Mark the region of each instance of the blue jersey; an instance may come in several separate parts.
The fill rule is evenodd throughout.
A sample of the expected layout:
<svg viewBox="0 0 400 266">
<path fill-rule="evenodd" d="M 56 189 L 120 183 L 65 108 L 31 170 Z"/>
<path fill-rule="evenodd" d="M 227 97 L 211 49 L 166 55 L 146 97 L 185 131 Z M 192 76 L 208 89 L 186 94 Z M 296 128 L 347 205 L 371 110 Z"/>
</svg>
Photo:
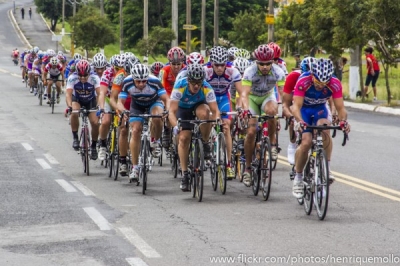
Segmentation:
<svg viewBox="0 0 400 266">
<path fill-rule="evenodd" d="M 202 87 L 196 94 L 192 94 L 189 90 L 189 86 L 188 82 L 186 78 L 177 81 L 175 84 L 171 94 L 171 100 L 179 101 L 179 107 L 189 109 L 195 106 L 200 103 L 210 103 L 216 101 L 216 97 L 213 89 L 210 84 L 205 81 L 203 81 Z"/>
<path fill-rule="evenodd" d="M 167 94 L 159 79 L 151 76 L 148 79 L 145 87 L 141 90 L 136 87 L 132 75 L 128 75 L 124 80 L 122 86 L 122 90 L 120 94 L 119 93 L 119 98 L 123 99 L 127 99 L 129 94 L 132 100 L 131 105 L 136 104 L 142 107 L 150 107 L 154 103 L 159 100 L 160 96 Z"/>
<path fill-rule="evenodd" d="M 69 76 L 67 83 L 66 89 L 69 90 L 73 90 L 73 94 L 78 101 L 87 103 L 94 99 L 97 95 L 96 93 L 96 89 L 100 87 L 100 80 L 98 76 L 96 75 L 89 75 L 87 82 L 83 83 L 80 81 L 77 73 L 74 73 Z"/>
<path fill-rule="evenodd" d="M 75 60 L 73 59 L 71 60 L 70 60 L 66 68 L 65 73 L 65 78 L 68 78 L 69 74 L 71 70 L 71 66 L 72 68 L 75 64 Z"/>
</svg>

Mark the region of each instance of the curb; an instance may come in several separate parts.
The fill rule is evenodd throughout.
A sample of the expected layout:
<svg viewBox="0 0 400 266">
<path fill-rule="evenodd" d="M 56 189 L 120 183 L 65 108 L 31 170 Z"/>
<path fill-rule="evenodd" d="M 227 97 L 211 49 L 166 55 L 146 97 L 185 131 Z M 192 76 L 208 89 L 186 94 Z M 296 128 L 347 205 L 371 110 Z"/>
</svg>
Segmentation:
<svg viewBox="0 0 400 266">
<path fill-rule="evenodd" d="M 400 115 L 400 109 L 395 109 L 390 107 L 378 106 L 369 105 L 364 103 L 356 103 L 345 101 L 344 102 L 345 107 L 348 107 L 352 108 L 366 111 L 377 112 L 387 114 L 396 115 Z"/>
<path fill-rule="evenodd" d="M 12 25 L 14 26 L 14 28 L 17 32 L 17 33 L 21 39 L 21 41 L 25 43 L 29 48 L 30 49 L 32 49 L 32 45 L 30 43 L 26 38 L 15 19 L 11 8 L 8 12 L 8 15 Z"/>
</svg>

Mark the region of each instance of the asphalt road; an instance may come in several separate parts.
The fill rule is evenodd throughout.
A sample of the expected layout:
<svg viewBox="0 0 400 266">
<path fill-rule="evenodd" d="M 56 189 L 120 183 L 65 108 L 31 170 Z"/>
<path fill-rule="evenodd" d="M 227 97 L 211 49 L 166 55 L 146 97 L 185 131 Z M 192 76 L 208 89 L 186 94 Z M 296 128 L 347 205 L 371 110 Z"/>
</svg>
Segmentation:
<svg viewBox="0 0 400 266">
<path fill-rule="evenodd" d="M 308 217 L 291 194 L 290 169 L 286 161 L 287 132 L 282 131 L 280 139 L 283 149 L 280 162 L 274 172 L 270 199 L 265 203 L 260 196 L 253 197 L 251 190 L 236 180 L 229 182 L 226 195 L 212 191 L 210 179 L 207 175 L 203 202 L 199 203 L 179 190 L 179 180 L 172 178 L 167 161 L 163 167 L 155 166 L 149 176 L 147 195 L 141 195 L 141 188 L 128 183 L 127 177 L 114 181 L 106 176 L 106 171 L 98 161 L 91 161 L 91 174 L 88 178 L 82 171 L 80 157 L 71 149 L 72 137 L 68 123 L 63 115 L 64 97 L 53 116 L 48 106 L 39 106 L 36 98 L 32 96 L 21 82 L 19 71 L 10 61 L 10 53 L 15 46 L 23 47 L 5 13 L 13 6 L 11 0 L 0 4 L 0 83 L 4 94 L 0 101 L 0 265 L 175 265 L 180 266 L 195 265 L 393 265 L 400 262 L 399 221 L 400 182 L 397 167 L 398 149 L 396 144 L 400 142 L 398 117 L 349 109 L 349 121 L 352 125 L 350 140 L 345 147 L 340 146 L 343 137 L 339 134 L 334 140 L 334 153 L 331 166 L 338 180 L 331 186 L 330 204 L 326 219 L 322 222 L 317 219 L 314 211 Z M 366 256 L 390 256 L 377 258 Z"/>
</svg>

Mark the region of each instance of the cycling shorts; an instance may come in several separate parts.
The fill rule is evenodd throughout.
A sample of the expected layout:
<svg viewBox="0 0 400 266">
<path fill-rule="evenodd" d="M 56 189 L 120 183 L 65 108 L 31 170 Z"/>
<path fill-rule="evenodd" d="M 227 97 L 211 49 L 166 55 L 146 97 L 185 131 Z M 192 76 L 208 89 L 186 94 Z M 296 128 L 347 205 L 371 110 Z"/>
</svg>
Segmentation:
<svg viewBox="0 0 400 266">
<path fill-rule="evenodd" d="M 87 102 L 81 101 L 77 99 L 73 94 L 72 97 L 72 102 L 77 102 L 81 107 L 86 109 L 87 110 L 93 110 L 97 109 L 97 102 L 95 97 L 91 100 Z"/>
<path fill-rule="evenodd" d="M 231 111 L 230 94 L 231 93 L 226 93 L 226 94 L 218 96 L 216 96 L 216 101 L 218 105 L 218 108 L 220 112 L 229 112 Z M 225 119 L 231 119 L 231 115 L 224 115 L 220 117 L 222 118 Z"/>
<path fill-rule="evenodd" d="M 301 109 L 301 114 L 304 122 L 308 125 L 316 125 L 319 119 L 328 119 L 329 117 L 330 112 L 328 108 L 327 109 L 327 104 L 319 104 L 321 105 L 311 106 L 303 106 Z M 304 133 L 311 132 L 311 130 L 306 128 L 303 132 Z"/>
<path fill-rule="evenodd" d="M 148 107 L 144 107 L 137 105 L 134 101 L 131 105 L 130 111 L 130 115 L 149 114 L 151 113 L 152 109 L 156 107 L 160 107 L 163 111 L 164 110 L 164 106 L 162 101 L 160 100 L 158 100 Z M 144 121 L 144 119 L 140 117 L 130 117 L 129 122 L 130 123 L 135 122 L 139 122 L 143 123 Z"/>
<path fill-rule="evenodd" d="M 274 90 L 271 90 L 270 92 L 263 96 L 258 96 L 250 94 L 249 97 L 249 109 L 252 115 L 260 115 L 264 113 L 265 107 L 268 102 L 272 101 L 276 103 L 278 103 L 277 102 Z"/>
<path fill-rule="evenodd" d="M 186 108 L 178 107 L 177 114 L 177 116 L 178 120 L 179 118 L 183 120 L 192 120 L 196 119 L 196 111 L 197 107 L 203 104 L 208 104 L 204 101 L 196 104 L 194 107 L 190 108 Z M 194 127 L 194 125 L 190 123 L 181 123 L 181 130 L 192 130 Z"/>
</svg>

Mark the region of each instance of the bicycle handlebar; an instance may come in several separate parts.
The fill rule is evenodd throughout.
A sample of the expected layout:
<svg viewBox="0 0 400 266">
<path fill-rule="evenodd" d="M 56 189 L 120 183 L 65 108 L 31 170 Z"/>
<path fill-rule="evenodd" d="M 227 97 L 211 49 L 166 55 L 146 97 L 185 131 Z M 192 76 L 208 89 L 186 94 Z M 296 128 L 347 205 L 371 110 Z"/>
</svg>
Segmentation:
<svg viewBox="0 0 400 266">
<path fill-rule="evenodd" d="M 330 129 L 337 130 L 341 130 L 342 132 L 342 128 L 339 126 L 330 126 L 326 125 L 312 126 L 308 126 L 307 124 L 306 128 L 314 130 L 321 131 Z M 348 134 L 344 131 L 343 130 L 344 135 L 343 142 L 342 141 L 342 146 L 344 146 L 346 145 L 346 141 L 349 140 Z"/>
</svg>

